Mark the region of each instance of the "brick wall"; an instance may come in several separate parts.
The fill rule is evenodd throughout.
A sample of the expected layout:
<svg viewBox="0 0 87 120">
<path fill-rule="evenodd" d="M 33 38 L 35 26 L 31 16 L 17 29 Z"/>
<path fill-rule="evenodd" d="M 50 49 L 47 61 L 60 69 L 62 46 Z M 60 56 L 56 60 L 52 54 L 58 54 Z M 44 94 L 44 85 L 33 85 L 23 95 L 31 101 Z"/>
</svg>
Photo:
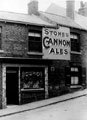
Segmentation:
<svg viewBox="0 0 87 120">
<path fill-rule="evenodd" d="M 81 46 L 82 58 L 82 62 L 83 66 L 86 66 L 87 64 L 86 60 L 87 62 L 87 32 L 85 31 L 86 32 L 81 32 Z"/>
<path fill-rule="evenodd" d="M 66 74 L 65 69 L 68 65 L 69 67 L 69 61 L 59 60 L 61 61 L 57 60 L 58 61 L 54 60 L 56 61 L 51 61 L 49 67 L 48 72 L 49 70 L 48 74 L 48 78 L 49 88 L 49 97 L 51 97 L 59 95 L 64 93 L 67 92 L 67 88 L 65 86 L 66 75 L 64 74 Z"/>
<path fill-rule="evenodd" d="M 2 53 L 0 53 L 0 56 L 7 56 L 12 57 L 12 56 L 16 57 L 14 56 L 18 57 L 17 56 L 19 57 L 22 56 L 20 57 L 26 56 L 27 50 L 27 39 L 28 41 L 27 36 L 28 35 L 27 26 L 25 25 L 19 24 L 9 23 L 5 22 L 7 23 L 1 22 L 3 23 L 0 23 L 1 28 L 2 26 L 2 50 L 4 50 L 4 52 Z"/>
<path fill-rule="evenodd" d="M 80 40 L 79 38 L 80 44 L 80 53 L 75 53 L 71 52 L 71 62 L 78 64 L 76 65 L 81 65 L 82 63 L 82 55 L 81 51 L 82 45 L 83 42 L 82 42 L 84 38 L 83 38 L 81 34 L 85 32 L 84 31 L 76 29 L 70 29 L 70 32 L 75 34 L 75 33 L 79 35 L 80 35 Z M 74 47 L 74 46 L 73 45 L 73 47 Z"/>
<path fill-rule="evenodd" d="M 83 66 L 82 72 L 83 82 L 86 83 L 86 87 L 87 85 L 87 32 L 86 31 L 82 31 L 84 32 L 81 32 L 81 46 L 82 60 L 82 68 Z"/>
<path fill-rule="evenodd" d="M 2 108 L 2 65 L 0 63 L 0 108 Z"/>
</svg>

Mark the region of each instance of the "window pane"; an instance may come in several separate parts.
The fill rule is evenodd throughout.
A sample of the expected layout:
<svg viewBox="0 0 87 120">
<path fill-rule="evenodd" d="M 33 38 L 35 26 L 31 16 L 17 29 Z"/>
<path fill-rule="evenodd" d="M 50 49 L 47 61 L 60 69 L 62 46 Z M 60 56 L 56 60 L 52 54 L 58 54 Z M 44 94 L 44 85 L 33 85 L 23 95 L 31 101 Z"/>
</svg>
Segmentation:
<svg viewBox="0 0 87 120">
<path fill-rule="evenodd" d="M 74 36 L 73 33 L 72 35 L 71 33 L 70 38 L 72 38 L 73 40 Z"/>
<path fill-rule="evenodd" d="M 42 36 L 38 33 L 31 33 L 31 32 L 27 35 L 30 36 L 36 37 L 40 37 Z"/>
<path fill-rule="evenodd" d="M 78 39 L 78 36 L 76 35 L 74 35 L 74 39 Z"/>
<path fill-rule="evenodd" d="M 78 72 L 78 68 L 75 68 L 75 72 Z"/>
<path fill-rule="evenodd" d="M 79 80 L 78 82 L 78 77 L 75 77 L 75 84 L 78 84 Z"/>
<path fill-rule="evenodd" d="M 41 37 L 41 35 L 39 33 L 35 33 L 35 37 Z"/>
<path fill-rule="evenodd" d="M 80 50 L 80 42 L 79 35 L 77 34 L 72 34 L 72 32 L 70 36 L 71 40 L 71 50 L 74 51 L 79 52 Z"/>
<path fill-rule="evenodd" d="M 71 71 L 75 71 L 75 68 L 71 68 Z"/>
<path fill-rule="evenodd" d="M 79 52 L 80 51 L 80 47 L 79 40 L 77 39 L 71 39 L 71 49 L 72 51 L 76 51 Z"/>
<path fill-rule="evenodd" d="M 78 35 L 72 34 L 71 33 L 70 38 L 74 39 L 78 39 Z"/>
<path fill-rule="evenodd" d="M 77 85 L 79 82 L 79 78 L 77 77 L 71 77 L 71 84 L 73 85 Z"/>
<path fill-rule="evenodd" d="M 42 43 L 38 42 L 39 43 L 33 42 L 29 42 L 29 51 L 32 52 L 42 52 Z"/>
<path fill-rule="evenodd" d="M 42 43 L 41 36 L 42 32 L 41 31 L 31 30 L 30 30 L 28 34 L 28 50 L 31 52 L 42 52 Z"/>
<path fill-rule="evenodd" d="M 33 36 L 29 36 L 29 41 L 34 41 L 34 37 Z"/>
<path fill-rule="evenodd" d="M 71 77 L 71 83 L 73 86 L 74 82 L 74 77 Z"/>
<path fill-rule="evenodd" d="M 40 37 L 35 37 L 34 41 L 38 42 L 39 41 L 40 43 L 41 39 Z"/>
<path fill-rule="evenodd" d="M 29 36 L 29 39 L 28 40 L 32 42 L 41 42 L 41 38 L 39 37 L 37 37 Z"/>
<path fill-rule="evenodd" d="M 34 33 L 28 33 L 28 36 L 34 36 Z"/>
</svg>

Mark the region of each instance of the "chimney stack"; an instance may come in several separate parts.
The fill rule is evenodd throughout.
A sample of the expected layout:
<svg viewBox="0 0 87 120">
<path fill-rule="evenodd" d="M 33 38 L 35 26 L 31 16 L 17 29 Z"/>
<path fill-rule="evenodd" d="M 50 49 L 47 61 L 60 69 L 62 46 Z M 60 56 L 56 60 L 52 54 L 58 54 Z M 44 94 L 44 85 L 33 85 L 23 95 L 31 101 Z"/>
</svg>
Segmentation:
<svg viewBox="0 0 87 120">
<path fill-rule="evenodd" d="M 28 3 L 28 14 L 30 15 L 34 14 L 35 15 L 39 15 L 38 6 L 38 0 L 30 0 L 30 3 Z"/>
<path fill-rule="evenodd" d="M 66 3 L 66 16 L 74 20 L 74 19 L 75 15 L 74 17 L 75 13 L 75 0 L 67 0 Z"/>
</svg>

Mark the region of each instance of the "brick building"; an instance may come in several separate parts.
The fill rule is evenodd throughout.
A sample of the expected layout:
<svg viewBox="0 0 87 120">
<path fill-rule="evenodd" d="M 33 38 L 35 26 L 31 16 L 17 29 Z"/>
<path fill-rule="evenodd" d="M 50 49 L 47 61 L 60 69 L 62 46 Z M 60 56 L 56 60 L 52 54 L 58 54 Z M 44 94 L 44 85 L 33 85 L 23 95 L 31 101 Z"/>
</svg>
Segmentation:
<svg viewBox="0 0 87 120">
<path fill-rule="evenodd" d="M 86 22 L 87 24 L 87 19 L 85 16 L 83 19 L 83 16 L 79 14 L 75 11 L 75 1 L 73 0 L 67 0 L 66 3 L 66 9 L 60 7 L 55 4 L 52 3 L 45 12 L 40 12 L 40 15 L 43 20 L 49 21 L 49 23 L 55 23 L 59 28 L 63 26 L 64 27 L 69 28 L 70 32 L 70 41 L 71 45 L 70 52 L 70 61 L 63 61 L 63 59 L 58 61 L 58 58 L 57 61 L 52 61 L 51 66 L 53 65 L 55 69 L 54 73 L 55 74 L 53 75 L 58 77 L 55 79 L 59 80 L 59 83 L 57 84 L 62 84 L 60 85 L 59 85 L 61 88 L 63 82 L 65 81 L 65 85 L 69 85 L 70 87 L 68 88 L 72 88 L 71 91 L 75 88 L 80 88 L 85 85 L 86 86 L 87 81 L 86 72 L 87 64 L 86 60 L 87 56 L 87 37 L 87 29 Z M 52 75 L 53 71 L 49 72 L 51 73 L 49 78 L 48 81 L 49 85 L 50 85 L 51 77 L 53 81 Z M 49 95 L 56 94 L 56 90 L 53 91 L 55 92 L 49 90 Z M 62 90 L 65 90 L 61 92 L 63 92 L 67 91 L 65 86 Z M 56 81 L 54 84 L 56 84 L 57 85 Z M 77 83 L 75 82 L 78 81 Z M 59 65 L 58 63 L 59 61 Z M 76 70 L 77 69 L 79 70 Z M 53 82 L 52 83 L 53 85 Z"/>
<path fill-rule="evenodd" d="M 42 20 L 38 17 L 34 15 L 30 16 L 31 15 L 20 14 L 5 12 L 0 12 L 0 44 L 0 70 L 0 108 L 2 108 L 6 107 L 6 104 L 22 104 L 28 102 L 33 101 L 37 99 L 43 99 L 47 97 L 48 96 L 47 85 L 47 69 L 47 64 L 45 60 L 42 60 L 43 53 L 42 52 L 42 39 L 41 41 L 42 33 L 42 28 L 46 26 L 51 27 L 55 27 L 55 26 Z M 34 80 L 29 82 L 31 83 L 27 83 L 30 81 L 26 81 L 29 79 L 33 79 Z M 30 86 L 30 91 L 28 90 L 29 88 Z M 33 38 L 33 42 L 31 41 Z"/>
<path fill-rule="evenodd" d="M 87 31 L 84 29 L 73 20 L 67 17 L 64 17 L 52 14 L 49 14 L 45 12 L 39 12 L 38 9 L 38 1 L 37 1 L 32 0 L 28 5 L 28 14 L 19 14 L 7 12 L 0 12 L 0 67 L 0 108 L 5 108 L 7 105 L 12 104 L 12 105 L 17 104 L 21 104 L 28 103 L 34 101 L 56 96 L 67 93 L 74 89 L 82 89 L 86 87 L 86 55 L 84 51 L 84 47 L 86 51 L 85 43 L 87 35 Z"/>
</svg>

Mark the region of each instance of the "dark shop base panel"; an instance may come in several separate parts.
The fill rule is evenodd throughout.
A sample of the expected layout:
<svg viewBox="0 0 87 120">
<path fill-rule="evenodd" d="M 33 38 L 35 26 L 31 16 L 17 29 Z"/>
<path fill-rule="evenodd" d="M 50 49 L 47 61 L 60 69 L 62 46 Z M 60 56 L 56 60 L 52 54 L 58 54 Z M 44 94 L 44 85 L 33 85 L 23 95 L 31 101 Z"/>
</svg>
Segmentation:
<svg viewBox="0 0 87 120">
<path fill-rule="evenodd" d="M 39 93 L 35 92 L 37 93 L 24 92 L 23 92 L 22 91 L 21 98 L 21 104 L 24 104 L 32 102 L 41 100 L 45 99 L 45 95 L 44 92 Z"/>
</svg>

